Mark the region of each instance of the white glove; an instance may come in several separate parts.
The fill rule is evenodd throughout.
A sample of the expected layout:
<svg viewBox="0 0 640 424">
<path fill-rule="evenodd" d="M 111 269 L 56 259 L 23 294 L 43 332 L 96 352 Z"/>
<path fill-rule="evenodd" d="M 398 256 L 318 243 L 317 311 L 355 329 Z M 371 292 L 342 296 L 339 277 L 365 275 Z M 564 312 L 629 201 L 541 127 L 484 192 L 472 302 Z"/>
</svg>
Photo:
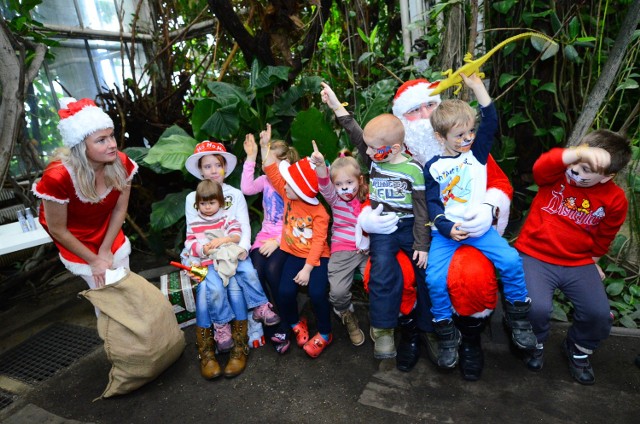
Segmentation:
<svg viewBox="0 0 640 424">
<path fill-rule="evenodd" d="M 493 207 L 486 203 L 482 203 L 476 208 L 467 212 L 464 217 L 465 220 L 460 227 L 461 230 L 468 232 L 469 237 L 481 237 L 489 230 L 493 221 Z"/>
<path fill-rule="evenodd" d="M 381 203 L 374 211 L 368 206 L 363 209 L 358 217 L 358 223 L 365 232 L 373 234 L 390 234 L 397 230 L 397 223 L 399 219 L 396 214 L 381 215 L 383 207 Z"/>
</svg>

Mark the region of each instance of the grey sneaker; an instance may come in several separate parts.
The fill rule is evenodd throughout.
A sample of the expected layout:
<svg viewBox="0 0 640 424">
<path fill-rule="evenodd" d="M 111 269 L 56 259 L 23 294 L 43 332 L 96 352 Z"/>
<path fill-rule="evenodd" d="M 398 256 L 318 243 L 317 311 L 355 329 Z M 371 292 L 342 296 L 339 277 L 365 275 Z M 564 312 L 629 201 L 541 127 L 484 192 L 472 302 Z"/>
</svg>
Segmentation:
<svg viewBox="0 0 640 424">
<path fill-rule="evenodd" d="M 343 324 L 346 328 L 349 334 L 350 339 L 353 345 L 358 346 L 362 345 L 364 343 L 365 339 L 363 331 L 359 327 L 358 320 L 354 312 L 350 310 L 345 311 L 340 313 L 340 317 Z"/>
<path fill-rule="evenodd" d="M 370 327 L 370 335 L 375 344 L 374 351 L 374 358 L 379 359 L 384 359 L 395 358 L 397 354 L 394 341 L 394 329 L 385 329 Z"/>
</svg>

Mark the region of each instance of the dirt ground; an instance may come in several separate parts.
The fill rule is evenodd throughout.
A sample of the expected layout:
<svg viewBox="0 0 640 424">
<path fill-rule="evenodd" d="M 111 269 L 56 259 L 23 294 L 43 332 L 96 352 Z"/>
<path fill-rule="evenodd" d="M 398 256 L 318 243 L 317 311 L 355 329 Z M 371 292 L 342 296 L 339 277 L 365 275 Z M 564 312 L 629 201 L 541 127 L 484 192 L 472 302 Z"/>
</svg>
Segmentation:
<svg viewBox="0 0 640 424">
<path fill-rule="evenodd" d="M 463 381 L 458 371 L 441 373 L 424 357 L 410 373 L 397 372 L 394 360 L 379 361 L 372 358 L 373 344 L 369 339 L 360 347 L 351 346 L 345 330 L 334 316 L 334 343 L 317 359 L 311 359 L 295 345 L 286 355 L 278 355 L 270 345 L 251 350 L 247 370 L 237 378 L 206 381 L 200 377 L 196 355 L 194 327 L 184 329 L 187 346 L 178 360 L 154 381 L 129 394 L 109 399 L 97 400 L 107 384 L 110 364 L 101 346 L 44 382 L 33 385 L 16 382 L 0 374 L 0 389 L 12 391 L 19 397 L 0 412 L 0 423 L 200 423 L 208 421 L 231 423 L 263 422 L 268 423 L 492 423 L 505 422 L 528 423 L 637 423 L 639 415 L 640 370 L 633 362 L 640 349 L 640 332 L 616 329 L 593 358 L 597 382 L 593 387 L 581 386 L 570 377 L 560 345 L 566 332 L 566 325 L 555 324 L 547 346 L 545 368 L 539 373 L 530 372 L 510 351 L 499 317 L 494 315 L 491 326 L 483 335 L 486 367 L 479 382 Z M 92 305 L 74 295 L 85 288 L 82 281 L 72 280 L 40 302 L 0 313 L 0 354 L 54 322 L 64 322 L 94 328 L 96 323 Z M 358 304 L 356 310 L 364 330 L 368 329 L 367 304 Z M 306 308 L 312 329 L 314 320 Z M 221 362 L 226 362 L 228 355 L 220 355 Z"/>
</svg>

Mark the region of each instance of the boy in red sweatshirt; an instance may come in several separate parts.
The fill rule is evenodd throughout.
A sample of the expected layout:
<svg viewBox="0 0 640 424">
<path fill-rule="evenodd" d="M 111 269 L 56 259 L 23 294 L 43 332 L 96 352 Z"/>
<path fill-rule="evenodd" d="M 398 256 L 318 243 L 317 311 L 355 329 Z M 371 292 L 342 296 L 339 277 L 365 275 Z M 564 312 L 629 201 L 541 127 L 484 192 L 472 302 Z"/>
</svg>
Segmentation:
<svg viewBox="0 0 640 424">
<path fill-rule="evenodd" d="M 565 149 L 556 148 L 542 155 L 534 164 L 533 175 L 539 190 L 532 203 L 528 217 L 515 244 L 523 260 L 527 290 L 532 301 L 529 318 L 539 345 L 524 356 L 527 367 L 536 372 L 543 367 L 543 344 L 548 337 L 554 290 L 560 289 L 574 306 L 573 323 L 563 344 L 572 377 L 581 384 L 590 385 L 596 382 L 589 358 L 600 342 L 608 337 L 613 322 L 607 297 L 602 281 L 604 274 L 597 264 L 599 257 L 607 253 L 610 245 L 626 217 L 628 203 L 623 190 L 614 183 L 615 174 L 625 167 L 631 158 L 631 149 L 627 138 L 608 130 L 596 130 L 584 137 L 580 146 Z"/>
</svg>

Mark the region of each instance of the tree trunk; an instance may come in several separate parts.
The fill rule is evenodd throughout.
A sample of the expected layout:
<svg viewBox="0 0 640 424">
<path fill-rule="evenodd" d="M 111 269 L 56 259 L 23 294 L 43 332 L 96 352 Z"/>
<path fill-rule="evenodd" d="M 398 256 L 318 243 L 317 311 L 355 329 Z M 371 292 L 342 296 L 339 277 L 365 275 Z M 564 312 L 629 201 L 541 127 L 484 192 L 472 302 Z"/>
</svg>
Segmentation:
<svg viewBox="0 0 640 424">
<path fill-rule="evenodd" d="M 588 100 L 573 129 L 567 144 L 569 146 L 573 146 L 577 145 L 590 128 L 603 101 L 608 93 L 623 60 L 632 36 L 640 21 L 640 0 L 636 0 L 629 6 L 626 17 L 621 26 L 620 31 L 606 63 L 603 67 L 603 71 L 588 98 Z"/>
<path fill-rule="evenodd" d="M 23 127 L 24 115 L 24 102 L 28 86 L 34 79 L 44 59 L 46 48 L 44 44 L 29 45 L 35 52 L 29 68 L 25 70 L 25 46 L 29 43 L 24 40 L 19 40 L 14 36 L 4 19 L 0 19 L 0 84 L 2 95 L 0 102 L 0 147 L 0 187 L 2 187 L 9 169 L 14 148 Z"/>
</svg>

